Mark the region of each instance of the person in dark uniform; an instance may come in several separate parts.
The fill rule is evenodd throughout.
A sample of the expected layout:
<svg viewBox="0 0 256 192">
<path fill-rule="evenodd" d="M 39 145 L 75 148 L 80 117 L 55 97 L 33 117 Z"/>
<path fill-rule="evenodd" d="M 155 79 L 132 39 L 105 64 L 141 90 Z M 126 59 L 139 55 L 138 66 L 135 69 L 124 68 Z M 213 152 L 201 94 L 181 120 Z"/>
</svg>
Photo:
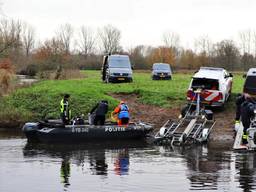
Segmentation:
<svg viewBox="0 0 256 192">
<path fill-rule="evenodd" d="M 251 117 L 252 119 L 254 115 L 254 111 L 256 108 L 256 98 L 250 94 L 244 93 L 237 98 L 236 103 L 236 115 L 235 122 L 236 120 L 235 128 L 237 132 L 237 130 L 236 126 L 239 126 L 240 122 L 240 118 L 244 128 L 243 132 L 243 136 L 242 138 L 243 144 L 247 144 L 247 139 L 248 135 L 247 134 L 247 130 L 250 126 L 251 122 Z"/>
<path fill-rule="evenodd" d="M 61 111 L 60 115 L 63 123 L 65 124 L 69 124 L 71 117 L 71 111 L 69 107 L 69 100 L 70 96 L 69 94 L 65 94 L 63 99 L 61 100 L 60 105 L 60 113 Z"/>
<path fill-rule="evenodd" d="M 91 114 L 95 113 L 95 117 L 93 121 L 93 124 L 96 125 L 104 125 L 105 123 L 105 119 L 106 119 L 105 115 L 107 114 L 108 110 L 108 101 L 104 100 L 101 101 L 94 106 L 90 113 Z"/>
</svg>

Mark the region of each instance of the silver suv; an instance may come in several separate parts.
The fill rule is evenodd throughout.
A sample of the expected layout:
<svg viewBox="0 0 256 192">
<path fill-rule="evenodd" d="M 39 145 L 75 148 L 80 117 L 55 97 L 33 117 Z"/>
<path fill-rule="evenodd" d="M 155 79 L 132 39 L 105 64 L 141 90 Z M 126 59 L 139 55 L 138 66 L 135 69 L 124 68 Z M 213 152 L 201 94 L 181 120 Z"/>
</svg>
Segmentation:
<svg viewBox="0 0 256 192">
<path fill-rule="evenodd" d="M 152 78 L 153 80 L 168 79 L 166 80 L 172 79 L 172 72 L 169 64 L 165 63 L 155 63 L 153 64 L 152 73 Z"/>
</svg>

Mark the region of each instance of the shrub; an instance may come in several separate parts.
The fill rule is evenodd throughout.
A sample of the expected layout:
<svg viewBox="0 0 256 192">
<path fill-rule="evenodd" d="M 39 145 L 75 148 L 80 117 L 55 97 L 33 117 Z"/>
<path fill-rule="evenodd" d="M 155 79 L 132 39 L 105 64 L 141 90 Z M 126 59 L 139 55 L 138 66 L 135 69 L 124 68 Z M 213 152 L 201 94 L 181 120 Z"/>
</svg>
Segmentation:
<svg viewBox="0 0 256 192">
<path fill-rule="evenodd" d="M 14 72 L 11 61 L 8 59 L 2 59 L 0 62 L 0 95 L 6 94 L 11 88 L 11 80 L 12 80 L 14 76 Z"/>
</svg>

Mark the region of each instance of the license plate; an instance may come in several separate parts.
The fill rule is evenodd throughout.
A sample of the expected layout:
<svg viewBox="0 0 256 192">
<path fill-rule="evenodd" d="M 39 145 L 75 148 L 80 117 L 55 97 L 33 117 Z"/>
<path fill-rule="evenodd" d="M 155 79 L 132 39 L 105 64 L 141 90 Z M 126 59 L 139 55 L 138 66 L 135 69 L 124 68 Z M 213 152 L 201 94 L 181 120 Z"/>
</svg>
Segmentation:
<svg viewBox="0 0 256 192">
<path fill-rule="evenodd" d="M 118 78 L 118 80 L 125 80 L 125 78 Z"/>
<path fill-rule="evenodd" d="M 165 75 L 160 75 L 160 77 L 165 77 Z"/>
</svg>

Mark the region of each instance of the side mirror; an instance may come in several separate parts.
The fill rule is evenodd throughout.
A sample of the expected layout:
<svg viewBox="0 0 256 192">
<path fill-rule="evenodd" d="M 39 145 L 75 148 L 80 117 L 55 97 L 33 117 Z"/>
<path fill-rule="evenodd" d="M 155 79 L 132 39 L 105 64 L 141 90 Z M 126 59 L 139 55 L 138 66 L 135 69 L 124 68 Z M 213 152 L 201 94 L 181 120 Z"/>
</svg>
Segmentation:
<svg viewBox="0 0 256 192">
<path fill-rule="evenodd" d="M 243 78 L 246 78 L 246 74 L 243 74 Z"/>
<path fill-rule="evenodd" d="M 134 70 L 134 66 L 131 66 L 131 69 Z"/>
<path fill-rule="evenodd" d="M 229 73 L 229 77 L 233 77 L 233 74 L 231 73 Z"/>
</svg>

